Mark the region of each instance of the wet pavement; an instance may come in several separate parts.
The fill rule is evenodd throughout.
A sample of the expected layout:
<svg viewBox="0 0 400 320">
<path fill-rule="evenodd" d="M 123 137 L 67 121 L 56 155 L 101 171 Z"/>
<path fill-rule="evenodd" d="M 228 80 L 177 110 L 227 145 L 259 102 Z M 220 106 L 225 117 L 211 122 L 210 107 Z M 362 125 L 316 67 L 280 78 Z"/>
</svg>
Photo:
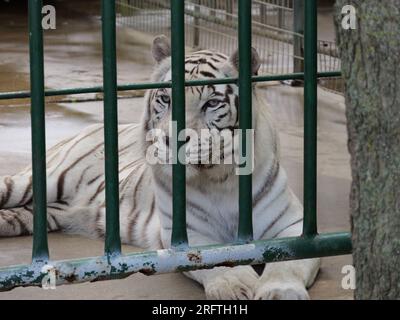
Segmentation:
<svg viewBox="0 0 400 320">
<path fill-rule="evenodd" d="M 46 88 L 65 88 L 102 85 L 101 39 L 101 27 L 98 15 L 99 9 L 96 2 L 69 1 L 57 8 L 57 29 L 45 31 L 45 60 Z M 343 97 L 321 90 L 319 91 L 318 140 L 318 224 L 321 232 L 349 230 L 348 215 L 348 196 L 351 182 Z M 47 291 L 37 288 L 19 288 L 10 292 L 0 293 L 0 299 L 202 299 L 204 295 L 199 285 L 179 274 L 172 274 L 147 277 L 139 273 L 128 279 L 60 287 L 55 290 Z M 262 87 L 281 132 L 282 161 L 288 172 L 290 183 L 297 195 L 302 198 L 303 106 L 302 89 L 275 84 Z M 23 8 L 12 10 L 3 10 L 4 3 L 0 7 L 0 92 L 29 89 L 29 71 L 27 26 Z M 30 124 L 28 99 L 0 100 L 0 175 L 15 173 L 30 162 Z M 51 146 L 61 139 L 76 133 L 88 125 L 102 121 L 102 101 L 70 102 L 74 100 L 96 100 L 96 94 L 75 95 L 77 96 L 51 98 L 46 105 L 46 134 L 47 146 Z M 148 37 L 126 30 L 118 30 L 118 82 L 123 83 L 147 81 L 152 68 Z M 311 290 L 311 297 L 317 299 L 351 299 L 352 292 L 341 289 L 341 266 L 351 263 L 351 256 L 323 258 L 323 265 L 317 282 Z M 103 250 L 103 242 L 55 233 L 49 235 L 52 259 L 63 259 L 101 255 Z M 0 239 L 0 266 L 30 262 L 31 237 Z M 142 111 L 142 98 L 119 100 L 119 118 L 121 123 L 138 122 Z M 130 246 L 124 246 L 124 253 L 138 250 Z"/>
</svg>

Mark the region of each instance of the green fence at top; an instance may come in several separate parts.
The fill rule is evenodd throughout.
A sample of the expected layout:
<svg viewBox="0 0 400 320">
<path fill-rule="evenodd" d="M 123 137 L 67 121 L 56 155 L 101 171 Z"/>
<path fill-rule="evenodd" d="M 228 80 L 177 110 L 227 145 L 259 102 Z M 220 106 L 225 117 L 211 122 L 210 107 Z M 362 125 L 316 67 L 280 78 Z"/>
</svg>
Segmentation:
<svg viewBox="0 0 400 320">
<path fill-rule="evenodd" d="M 31 92 L 10 92 L 0 93 L 0 99 L 31 98 L 33 191 L 34 222 L 32 264 L 0 268 L 0 291 L 20 286 L 40 285 L 45 274 L 41 270 L 47 263 L 56 270 L 58 284 L 120 278 L 138 272 L 149 274 L 191 270 L 223 265 L 257 264 L 269 262 L 346 254 L 351 253 L 351 239 L 349 233 L 317 234 L 316 164 L 317 154 L 317 78 L 340 76 L 340 72 L 317 73 L 317 0 L 305 0 L 305 72 L 270 76 L 251 76 L 251 1 L 239 0 L 239 79 L 230 78 L 206 80 L 185 81 L 184 72 L 184 0 L 171 0 L 172 38 L 172 82 L 117 85 L 116 62 L 115 0 L 102 0 L 103 62 L 103 87 L 93 87 L 51 90 L 44 91 L 43 34 L 41 23 L 42 0 L 29 0 L 30 67 L 31 79 Z M 247 109 L 252 100 L 251 88 L 252 82 L 285 80 L 304 79 L 304 215 L 303 233 L 300 237 L 253 241 L 252 226 L 252 175 L 239 176 L 239 216 L 238 241 L 234 244 L 223 244 L 199 247 L 188 247 L 186 226 L 185 165 L 178 163 L 173 165 L 173 213 L 172 248 L 162 250 L 122 255 L 119 228 L 118 148 L 117 90 L 172 88 L 173 109 L 171 118 L 177 122 L 178 130 L 185 129 L 185 114 L 182 107 L 185 102 L 185 86 L 195 86 L 211 84 L 235 84 L 239 86 L 240 104 L 240 130 L 251 129 L 251 110 Z M 104 102 L 106 197 L 106 227 L 104 256 L 64 261 L 51 261 L 48 254 L 46 196 L 45 96 L 83 93 L 104 91 Z M 200 259 L 191 259 L 194 251 Z M 183 142 L 174 141 L 179 147 Z M 243 148 L 246 142 L 243 138 Z"/>
</svg>

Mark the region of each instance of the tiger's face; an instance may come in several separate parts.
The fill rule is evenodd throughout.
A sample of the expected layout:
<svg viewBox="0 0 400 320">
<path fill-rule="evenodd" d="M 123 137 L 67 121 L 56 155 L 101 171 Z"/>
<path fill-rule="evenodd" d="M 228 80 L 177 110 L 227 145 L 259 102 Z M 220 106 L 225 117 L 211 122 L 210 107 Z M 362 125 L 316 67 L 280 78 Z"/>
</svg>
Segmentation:
<svg viewBox="0 0 400 320">
<path fill-rule="evenodd" d="M 186 132 L 177 133 L 179 140 L 183 141 L 184 145 L 173 158 L 172 141 L 174 127 L 171 123 L 171 115 L 173 104 L 171 89 L 159 89 L 149 90 L 146 95 L 146 110 L 144 119 L 144 127 L 146 135 L 147 156 L 152 156 L 155 165 L 172 164 L 173 159 L 185 159 L 187 166 L 187 179 L 200 174 L 206 174 L 218 179 L 224 179 L 234 171 L 239 140 L 238 127 L 239 116 L 238 111 L 239 104 L 238 87 L 233 84 L 219 84 L 211 85 L 185 87 Z M 218 52 L 204 50 L 192 53 L 185 57 L 185 80 L 202 80 L 232 77 L 237 77 L 237 53 L 230 58 Z M 153 55 L 158 64 L 153 75 L 152 81 L 161 82 L 168 82 L 172 80 L 171 64 L 169 43 L 163 35 L 154 39 L 152 51 Z M 260 64 L 257 59 L 257 71 Z"/>
</svg>

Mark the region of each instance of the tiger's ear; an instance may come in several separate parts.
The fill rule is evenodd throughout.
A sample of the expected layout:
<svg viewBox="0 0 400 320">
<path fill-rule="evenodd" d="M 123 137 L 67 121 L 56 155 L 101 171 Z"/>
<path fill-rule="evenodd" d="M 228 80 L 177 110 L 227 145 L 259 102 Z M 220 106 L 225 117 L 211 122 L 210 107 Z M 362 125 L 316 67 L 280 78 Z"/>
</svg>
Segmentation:
<svg viewBox="0 0 400 320">
<path fill-rule="evenodd" d="M 252 59 L 251 63 L 252 73 L 253 75 L 257 75 L 260 67 L 261 65 L 261 61 L 258 53 L 255 48 L 252 47 Z M 230 59 L 229 59 L 232 65 L 234 66 L 236 70 L 239 70 L 239 52 L 237 49 L 230 57 Z"/>
<path fill-rule="evenodd" d="M 171 55 L 171 49 L 170 44 L 168 38 L 164 35 L 159 35 L 154 38 L 151 51 L 152 51 L 153 58 L 155 59 L 157 63 L 159 63 L 163 60 Z"/>
</svg>

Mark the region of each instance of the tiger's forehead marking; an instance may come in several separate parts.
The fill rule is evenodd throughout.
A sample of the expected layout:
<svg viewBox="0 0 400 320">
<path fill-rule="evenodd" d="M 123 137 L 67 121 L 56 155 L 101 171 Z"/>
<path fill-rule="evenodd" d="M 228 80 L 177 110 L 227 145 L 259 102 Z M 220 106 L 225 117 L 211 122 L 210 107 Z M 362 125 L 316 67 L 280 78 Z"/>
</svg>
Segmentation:
<svg viewBox="0 0 400 320">
<path fill-rule="evenodd" d="M 221 67 L 228 61 L 228 57 L 220 53 L 207 50 L 203 50 L 185 56 L 185 79 L 188 80 L 199 79 L 216 78 L 220 76 L 222 72 Z M 165 75 L 163 81 L 171 81 L 172 77 L 172 71 L 170 68 Z"/>
</svg>

